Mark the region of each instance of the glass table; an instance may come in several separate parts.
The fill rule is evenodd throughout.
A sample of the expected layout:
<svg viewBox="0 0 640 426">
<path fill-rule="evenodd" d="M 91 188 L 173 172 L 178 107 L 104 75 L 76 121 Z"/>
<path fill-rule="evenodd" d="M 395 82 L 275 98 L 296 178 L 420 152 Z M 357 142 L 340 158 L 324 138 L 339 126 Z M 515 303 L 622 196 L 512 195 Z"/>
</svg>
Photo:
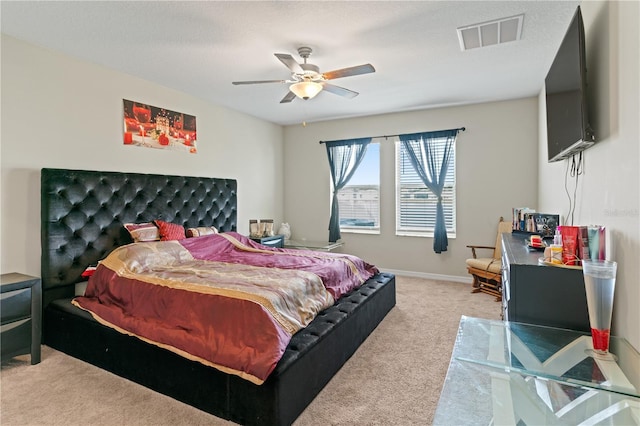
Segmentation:
<svg viewBox="0 0 640 426">
<path fill-rule="evenodd" d="M 610 354 L 601 358 L 594 353 L 590 334 L 576 331 L 527 324 L 480 319 L 462 316 L 448 371 L 433 422 L 437 425 L 466 424 L 501 425 L 588 425 L 605 424 L 640 425 L 640 353 L 623 338 L 610 337 Z"/>
<path fill-rule="evenodd" d="M 335 243 L 327 242 L 313 241 L 301 239 L 302 240 L 285 240 L 285 248 L 303 249 L 317 251 L 324 251 L 328 252 L 343 246 L 345 244 L 342 242 L 333 242 Z"/>
</svg>

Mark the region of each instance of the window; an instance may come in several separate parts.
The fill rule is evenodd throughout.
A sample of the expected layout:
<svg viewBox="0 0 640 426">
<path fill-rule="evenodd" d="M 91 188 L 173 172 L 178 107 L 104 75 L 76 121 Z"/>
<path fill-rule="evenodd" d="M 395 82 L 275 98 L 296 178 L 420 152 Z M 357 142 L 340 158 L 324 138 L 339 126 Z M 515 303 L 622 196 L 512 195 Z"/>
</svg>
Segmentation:
<svg viewBox="0 0 640 426">
<path fill-rule="evenodd" d="M 396 147 L 396 235 L 432 236 L 435 228 L 437 197 L 425 186 L 413 167 L 407 154 L 401 142 L 397 140 Z M 456 225 L 455 156 L 455 143 L 454 145 L 452 157 L 448 168 L 442 195 L 446 229 L 448 237 L 455 237 Z M 444 150 L 445 137 L 442 141 L 442 150 Z M 443 151 L 439 151 L 440 156 Z"/>
<path fill-rule="evenodd" d="M 375 231 L 379 230 L 380 218 L 380 205 L 379 201 L 380 183 L 380 143 L 373 142 L 368 145 L 365 156 L 354 174 L 345 187 L 338 192 L 338 199 L 340 214 L 340 231 Z"/>
</svg>

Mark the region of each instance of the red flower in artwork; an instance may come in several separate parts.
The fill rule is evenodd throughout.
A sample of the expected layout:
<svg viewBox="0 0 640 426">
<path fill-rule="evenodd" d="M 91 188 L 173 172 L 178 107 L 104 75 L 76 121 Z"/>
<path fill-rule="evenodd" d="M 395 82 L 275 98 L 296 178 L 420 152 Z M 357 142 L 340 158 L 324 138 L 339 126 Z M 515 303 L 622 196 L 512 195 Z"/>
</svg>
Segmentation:
<svg viewBox="0 0 640 426">
<path fill-rule="evenodd" d="M 169 138 L 163 133 L 159 135 L 158 140 L 158 141 L 160 144 L 165 146 L 169 144 Z"/>
</svg>

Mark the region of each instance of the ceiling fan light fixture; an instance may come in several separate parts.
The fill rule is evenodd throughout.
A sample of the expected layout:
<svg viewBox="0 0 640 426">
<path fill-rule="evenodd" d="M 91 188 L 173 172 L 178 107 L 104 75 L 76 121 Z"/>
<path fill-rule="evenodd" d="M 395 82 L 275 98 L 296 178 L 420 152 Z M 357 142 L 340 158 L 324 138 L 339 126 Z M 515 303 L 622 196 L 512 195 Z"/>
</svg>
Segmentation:
<svg viewBox="0 0 640 426">
<path fill-rule="evenodd" d="M 292 84 L 289 89 L 298 97 L 305 100 L 311 99 L 317 95 L 323 88 L 322 84 L 316 82 L 308 81 L 303 81 L 296 83 Z"/>
</svg>

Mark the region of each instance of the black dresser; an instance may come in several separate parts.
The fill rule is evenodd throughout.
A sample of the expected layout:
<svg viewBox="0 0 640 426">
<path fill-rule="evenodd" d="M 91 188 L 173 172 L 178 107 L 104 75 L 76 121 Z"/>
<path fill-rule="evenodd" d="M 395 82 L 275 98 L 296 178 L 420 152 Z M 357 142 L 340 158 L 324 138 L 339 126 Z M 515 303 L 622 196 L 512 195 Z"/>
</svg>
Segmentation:
<svg viewBox="0 0 640 426">
<path fill-rule="evenodd" d="M 41 282 L 40 278 L 16 273 L 1 274 L 1 283 L 0 288 L 1 292 L 0 305 L 1 324 L 0 343 L 0 355 L 2 362 L 18 355 L 31 354 L 31 364 L 38 364 L 41 359 Z"/>
<path fill-rule="evenodd" d="M 538 261 L 544 254 L 540 251 L 531 251 L 525 244 L 526 235 L 517 233 L 509 234 L 504 233 L 502 237 L 502 296 L 503 320 L 541 325 L 590 332 L 587 303 L 582 270 L 563 267 L 540 265 Z"/>
</svg>

